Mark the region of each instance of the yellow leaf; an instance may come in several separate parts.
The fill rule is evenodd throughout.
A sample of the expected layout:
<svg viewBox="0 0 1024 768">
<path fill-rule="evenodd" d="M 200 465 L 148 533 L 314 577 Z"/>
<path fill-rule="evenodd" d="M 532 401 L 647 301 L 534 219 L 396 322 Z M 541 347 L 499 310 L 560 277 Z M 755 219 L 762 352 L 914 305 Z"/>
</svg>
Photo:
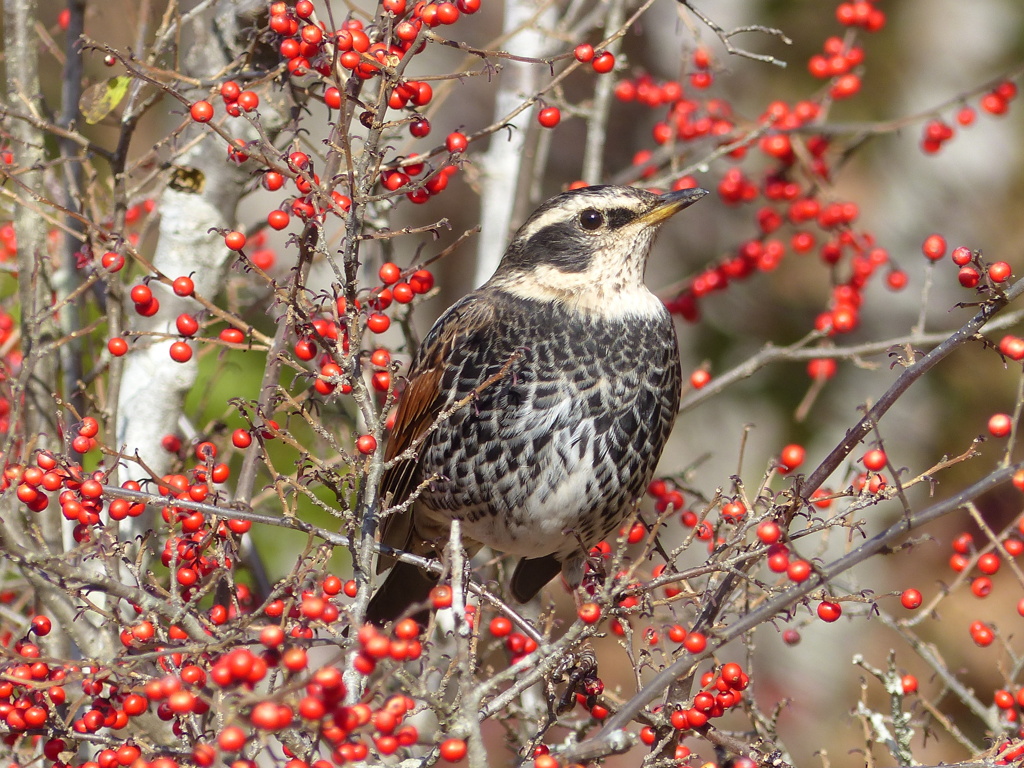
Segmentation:
<svg viewBox="0 0 1024 768">
<path fill-rule="evenodd" d="M 117 76 L 106 81 L 94 84 L 85 90 L 80 99 L 80 110 L 87 123 L 96 124 L 108 115 L 122 100 L 126 94 L 131 80 L 129 76 Z"/>
</svg>

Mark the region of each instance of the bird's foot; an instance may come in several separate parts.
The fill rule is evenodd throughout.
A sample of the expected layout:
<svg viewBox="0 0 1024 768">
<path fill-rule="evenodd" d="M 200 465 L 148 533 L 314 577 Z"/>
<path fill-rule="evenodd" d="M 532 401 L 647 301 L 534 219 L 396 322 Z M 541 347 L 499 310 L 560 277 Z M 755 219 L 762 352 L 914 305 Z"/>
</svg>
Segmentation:
<svg viewBox="0 0 1024 768">
<path fill-rule="evenodd" d="M 552 676 L 551 683 L 557 683 L 567 679 L 567 685 L 558 701 L 555 714 L 560 715 L 570 710 L 575 706 L 577 693 L 587 697 L 588 707 L 592 706 L 597 697 L 603 690 L 603 683 L 597 676 L 597 663 L 596 654 L 591 646 L 585 645 L 580 651 L 568 655 Z"/>
</svg>

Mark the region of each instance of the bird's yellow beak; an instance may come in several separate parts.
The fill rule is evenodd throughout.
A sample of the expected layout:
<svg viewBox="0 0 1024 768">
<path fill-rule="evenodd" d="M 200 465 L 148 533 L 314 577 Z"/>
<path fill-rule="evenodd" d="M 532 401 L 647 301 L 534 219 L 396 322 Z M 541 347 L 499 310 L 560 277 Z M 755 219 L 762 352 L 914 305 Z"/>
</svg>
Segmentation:
<svg viewBox="0 0 1024 768">
<path fill-rule="evenodd" d="M 708 190 L 700 188 L 690 188 L 671 192 L 661 195 L 658 203 L 655 207 L 637 219 L 642 223 L 648 226 L 658 225 L 679 211 L 689 206 L 708 194 Z"/>
</svg>

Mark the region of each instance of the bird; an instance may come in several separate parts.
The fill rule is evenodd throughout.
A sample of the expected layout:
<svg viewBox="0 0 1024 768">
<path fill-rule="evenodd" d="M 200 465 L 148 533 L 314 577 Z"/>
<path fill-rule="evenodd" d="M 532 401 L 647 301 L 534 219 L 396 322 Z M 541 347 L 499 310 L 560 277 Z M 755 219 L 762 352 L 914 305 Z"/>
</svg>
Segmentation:
<svg viewBox="0 0 1024 768">
<path fill-rule="evenodd" d="M 655 235 L 665 220 L 708 194 L 705 189 L 691 188 L 660 194 L 628 186 L 599 185 L 569 190 L 542 203 L 515 233 L 491 278 L 443 312 L 414 354 L 384 450 L 385 466 L 379 488 L 380 542 L 388 547 L 432 558 L 442 556 L 453 519 L 460 519 L 461 541 L 470 557 L 483 546 L 519 558 L 509 584 L 510 595 L 521 604 L 528 601 L 561 572 L 573 590 L 581 584 L 589 548 L 617 529 L 632 514 L 650 482 L 676 418 L 682 388 L 679 354 L 673 321 L 663 302 L 644 285 L 644 273 Z M 381 555 L 376 573 L 392 568 L 367 606 L 367 619 L 378 626 L 408 615 L 425 625 L 429 596 L 438 579 L 411 564 Z"/>
</svg>

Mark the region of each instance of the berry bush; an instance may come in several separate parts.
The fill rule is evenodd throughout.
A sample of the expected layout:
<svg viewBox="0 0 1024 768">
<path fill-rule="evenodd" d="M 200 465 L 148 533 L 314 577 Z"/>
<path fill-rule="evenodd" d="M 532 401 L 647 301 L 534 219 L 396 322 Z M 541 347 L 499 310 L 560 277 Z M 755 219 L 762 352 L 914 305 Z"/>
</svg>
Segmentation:
<svg viewBox="0 0 1024 768">
<path fill-rule="evenodd" d="M 411 766 L 605 766 L 1010 765 L 1024 760 L 1024 457 L 1017 443 L 1024 393 L 1018 194 L 1022 177 L 1017 100 L 1024 12 L 993 0 L 947 7 L 868 0 L 757 3 L 705 12 L 687 0 L 367 2 L 219 0 L 194 5 L 72 2 L 63 10 L 4 2 L 5 97 L 0 110 L 0 727 L 8 765 L 87 768 Z M 677 320 L 687 376 L 680 420 L 657 478 L 618 537 L 594 547 L 576 600 L 556 582 L 527 607 L 505 599 L 506 561 L 498 554 L 467 560 L 455 534 L 443 563 L 389 553 L 439 573 L 426 629 L 409 617 L 383 629 L 363 621 L 375 585 L 376 531 L 390 501 L 377 496 L 388 429 L 418 337 L 445 305 L 491 273 L 513 228 L 550 193 L 601 182 L 664 190 L 702 186 L 716 193 L 666 227 L 648 278 Z"/>
</svg>

